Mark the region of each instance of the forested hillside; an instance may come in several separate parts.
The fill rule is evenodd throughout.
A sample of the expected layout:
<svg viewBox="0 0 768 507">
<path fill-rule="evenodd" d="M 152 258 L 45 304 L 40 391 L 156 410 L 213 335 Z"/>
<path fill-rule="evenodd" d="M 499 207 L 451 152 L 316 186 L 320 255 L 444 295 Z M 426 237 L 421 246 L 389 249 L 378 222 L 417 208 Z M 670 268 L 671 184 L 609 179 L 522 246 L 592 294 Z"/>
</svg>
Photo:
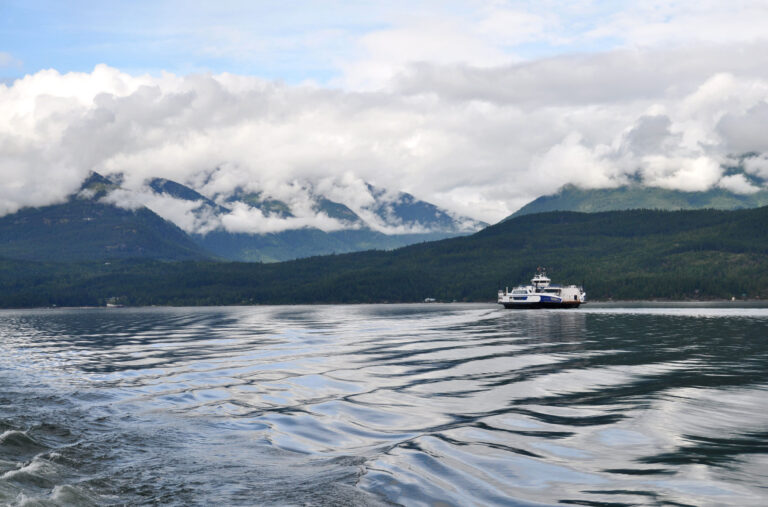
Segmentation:
<svg viewBox="0 0 768 507">
<path fill-rule="evenodd" d="M 36 208 L 25 208 L 13 214 L 0 217 L 0 257 L 16 259 L 47 261 L 91 261 L 125 258 L 147 258 L 169 260 L 179 260 L 212 258 L 213 256 L 194 243 L 181 229 L 144 207 L 133 210 L 121 208 L 111 204 L 99 202 L 93 198 L 73 198 L 65 203 Z"/>
<path fill-rule="evenodd" d="M 415 245 L 388 252 L 376 251 L 318 257 L 276 264 L 249 263 L 129 261 L 69 264 L 8 261 L 0 262 L 0 306 L 103 305 L 108 298 L 130 305 L 169 304 L 178 305 L 397 302 L 417 302 L 429 297 L 444 301 L 493 301 L 498 287 L 528 280 L 537 266 L 546 266 L 554 282 L 583 284 L 591 299 L 697 298 L 768 297 L 768 207 L 749 210 L 725 211 L 623 211 L 591 214 L 556 212 L 524 216 L 493 226 L 471 236 Z"/>
</svg>

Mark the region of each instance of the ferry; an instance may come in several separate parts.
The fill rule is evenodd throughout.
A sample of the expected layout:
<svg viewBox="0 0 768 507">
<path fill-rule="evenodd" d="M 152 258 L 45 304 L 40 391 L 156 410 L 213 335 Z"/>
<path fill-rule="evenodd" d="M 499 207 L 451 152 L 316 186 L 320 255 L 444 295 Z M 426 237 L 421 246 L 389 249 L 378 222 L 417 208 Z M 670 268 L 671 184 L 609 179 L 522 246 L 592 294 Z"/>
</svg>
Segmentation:
<svg viewBox="0 0 768 507">
<path fill-rule="evenodd" d="M 532 279 L 530 285 L 519 285 L 510 291 L 508 287 L 498 292 L 498 303 L 509 309 L 542 308 L 577 308 L 582 304 L 586 304 L 586 293 L 582 287 L 574 285 L 564 286 L 553 284 L 541 267 Z"/>
</svg>

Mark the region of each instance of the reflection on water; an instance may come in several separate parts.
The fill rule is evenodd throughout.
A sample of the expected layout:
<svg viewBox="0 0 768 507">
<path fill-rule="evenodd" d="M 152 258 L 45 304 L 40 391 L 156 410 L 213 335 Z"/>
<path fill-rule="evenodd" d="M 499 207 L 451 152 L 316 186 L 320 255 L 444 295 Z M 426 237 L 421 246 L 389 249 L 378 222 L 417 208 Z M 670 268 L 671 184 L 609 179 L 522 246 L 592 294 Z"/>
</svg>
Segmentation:
<svg viewBox="0 0 768 507">
<path fill-rule="evenodd" d="M 436 505 L 550 504 L 611 505 L 666 504 L 764 505 L 768 480 L 768 308 L 701 305 L 591 305 L 575 311 L 506 311 L 490 305 L 417 305 L 0 311 L 0 503 L 83 505 L 136 503 L 189 504 Z"/>
</svg>

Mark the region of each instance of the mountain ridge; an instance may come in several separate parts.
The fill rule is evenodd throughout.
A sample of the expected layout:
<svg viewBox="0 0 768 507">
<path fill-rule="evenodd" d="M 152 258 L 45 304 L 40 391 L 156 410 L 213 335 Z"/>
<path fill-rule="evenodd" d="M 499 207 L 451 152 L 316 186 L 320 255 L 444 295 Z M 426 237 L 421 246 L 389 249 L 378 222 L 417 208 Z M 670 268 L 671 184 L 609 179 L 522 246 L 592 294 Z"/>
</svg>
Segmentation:
<svg viewBox="0 0 768 507">
<path fill-rule="evenodd" d="M 726 189 L 717 187 L 704 191 L 683 191 L 635 184 L 612 188 L 594 189 L 585 189 L 572 185 L 565 185 L 553 194 L 542 196 L 530 202 L 503 220 L 530 214 L 553 211 L 597 212 L 633 209 L 662 209 L 666 210 L 687 209 L 736 209 L 753 208 L 768 205 L 768 190 L 763 189 L 749 194 L 739 194 Z"/>
<path fill-rule="evenodd" d="M 404 192 L 396 192 L 393 199 L 385 200 L 386 190 L 366 184 L 367 189 L 375 200 L 368 210 L 376 219 L 389 226 L 419 229 L 426 227 L 427 231 L 394 233 L 383 233 L 345 204 L 328 198 L 309 188 L 308 193 L 312 200 L 311 209 L 339 222 L 340 228 L 328 231 L 309 225 L 268 232 L 230 231 L 220 227 L 198 233 L 191 231 L 190 236 L 201 247 L 221 258 L 234 261 L 275 262 L 314 256 L 374 249 L 392 249 L 415 243 L 437 240 L 469 233 L 488 224 L 465 217 L 454 218 L 444 210 Z M 166 179 L 155 178 L 148 181 L 148 187 L 156 193 L 165 193 L 177 199 L 202 203 L 193 211 L 201 220 L 206 213 L 221 216 L 225 215 L 237 206 L 245 206 L 251 210 L 257 210 L 265 219 L 298 220 L 289 204 L 260 191 L 248 191 L 239 186 L 229 195 L 214 196 L 217 202 L 182 184 Z"/>
<path fill-rule="evenodd" d="M 72 195 L 64 203 L 34 208 L 28 207 L 0 218 L 0 256 L 17 259 L 62 262 L 96 260 L 108 260 L 122 258 L 148 258 L 166 260 L 187 260 L 213 257 L 197 245 L 178 227 L 145 207 L 126 209 L 104 201 L 110 190 L 118 187 L 114 182 L 94 173 L 85 180 L 78 192 Z"/>
<path fill-rule="evenodd" d="M 374 249 L 387 249 L 459 235 L 459 222 L 450 222 L 450 216 L 435 206 L 401 192 L 396 197 L 404 202 L 404 215 L 396 208 L 381 206 L 380 214 L 394 214 L 393 220 L 418 218 L 420 213 L 434 216 L 437 232 L 386 234 L 370 227 L 363 218 L 344 204 L 313 193 L 313 211 L 339 223 L 341 228 L 325 231 L 295 216 L 289 204 L 263 193 L 236 189 L 230 196 L 216 196 L 214 200 L 186 185 L 165 178 L 153 178 L 146 181 L 141 193 L 121 187 L 122 179 L 119 174 L 106 177 L 92 171 L 73 195 L 64 203 L 36 208 L 26 208 L 0 218 L 0 255 L 15 259 L 81 261 L 134 257 L 173 260 L 201 258 L 255 262 L 275 262 L 297 258 Z M 256 233 L 227 231 L 221 224 L 235 210 L 254 214 L 264 220 L 292 220 L 297 226 L 272 232 Z M 204 228 L 201 234 L 183 230 L 179 226 Z M 385 191 L 376 189 L 377 194 L 383 195 Z"/>
</svg>

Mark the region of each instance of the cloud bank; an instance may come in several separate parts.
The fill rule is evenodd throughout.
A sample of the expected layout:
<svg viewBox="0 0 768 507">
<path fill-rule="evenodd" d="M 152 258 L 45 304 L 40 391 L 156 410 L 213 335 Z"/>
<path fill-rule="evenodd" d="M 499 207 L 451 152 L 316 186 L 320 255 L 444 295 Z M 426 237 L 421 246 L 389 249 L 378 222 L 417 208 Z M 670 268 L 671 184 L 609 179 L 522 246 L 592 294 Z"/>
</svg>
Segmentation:
<svg viewBox="0 0 768 507">
<path fill-rule="evenodd" d="M 290 84 L 233 74 L 132 75 L 102 64 L 87 73 L 39 71 L 0 88 L 0 173 L 0 213 L 63 201 L 92 170 L 105 175 L 122 173 L 124 189 L 140 193 L 149 178 L 161 177 L 187 184 L 207 196 L 228 195 L 238 189 L 258 191 L 301 207 L 299 189 L 308 185 L 353 209 L 363 209 L 371 195 L 363 191 L 365 183 L 407 192 L 459 214 L 494 223 L 532 199 L 570 183 L 586 187 L 610 187 L 641 179 L 645 184 L 687 190 L 703 190 L 717 186 L 743 192 L 756 190 L 750 181 L 727 175 L 721 167 L 743 152 L 768 153 L 768 142 L 761 129 L 768 121 L 768 43 L 756 42 L 666 50 L 629 48 L 520 62 L 489 58 L 482 67 L 452 61 L 404 62 L 387 75 L 387 86 L 371 91 Z M 238 210 L 224 226 L 233 230 L 274 231 L 270 222 Z M 146 201 L 167 215 L 189 216 L 190 206 Z M 747 161 L 747 170 L 760 177 L 768 174 L 766 159 L 759 155 Z M 192 230 L 206 225 L 187 224 Z"/>
</svg>

